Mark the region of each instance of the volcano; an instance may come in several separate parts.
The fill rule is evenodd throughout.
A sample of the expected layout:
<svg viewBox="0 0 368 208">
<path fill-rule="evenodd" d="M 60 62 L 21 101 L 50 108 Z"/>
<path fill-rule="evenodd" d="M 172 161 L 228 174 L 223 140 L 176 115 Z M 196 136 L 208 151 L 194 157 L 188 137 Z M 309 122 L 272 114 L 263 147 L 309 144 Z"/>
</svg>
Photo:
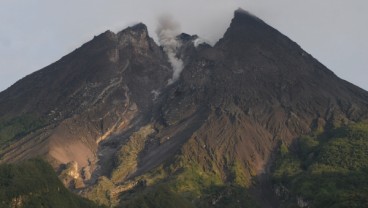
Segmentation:
<svg viewBox="0 0 368 208">
<path fill-rule="evenodd" d="M 15 163 L 37 157 L 41 157 L 51 164 L 60 179 L 71 190 L 98 203 L 109 206 L 138 207 L 151 200 L 149 207 L 264 207 L 278 207 L 280 202 L 270 179 L 273 165 L 277 158 L 278 149 L 282 146 L 293 149 L 300 136 L 361 122 L 368 118 L 368 92 L 338 77 L 294 42 L 255 16 L 239 8 L 235 13 L 231 23 L 224 35 L 214 46 L 205 43 L 197 44 L 197 36 L 183 33 L 176 37 L 177 44 L 175 57 L 183 62 L 183 69 L 178 79 L 171 84 L 173 69 L 165 50 L 149 36 L 146 26 L 141 23 L 117 33 L 106 31 L 54 63 L 25 77 L 0 94 L 0 163 Z M 167 197 L 154 205 L 151 199 L 159 199 L 163 195 Z"/>
</svg>

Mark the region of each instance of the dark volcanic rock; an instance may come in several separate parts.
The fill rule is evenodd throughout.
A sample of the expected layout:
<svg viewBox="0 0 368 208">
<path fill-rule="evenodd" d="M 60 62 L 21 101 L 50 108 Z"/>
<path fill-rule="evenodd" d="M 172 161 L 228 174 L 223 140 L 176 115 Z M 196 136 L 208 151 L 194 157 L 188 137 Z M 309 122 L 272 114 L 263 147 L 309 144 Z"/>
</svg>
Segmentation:
<svg viewBox="0 0 368 208">
<path fill-rule="evenodd" d="M 108 31 L 98 36 L 78 49 L 51 65 L 24 78 L 5 91 L 0 94 L 0 112 L 1 118 L 15 118 L 30 114 L 37 119 L 41 117 L 44 122 L 44 128 L 17 141 L 4 151 L 1 159 L 5 162 L 14 161 L 45 154 L 51 157 L 55 164 L 77 161 L 83 167 L 96 161 L 98 143 L 120 129 L 124 128 L 137 113 L 149 111 L 152 105 L 154 96 L 152 90 L 159 90 L 166 86 L 168 79 L 171 75 L 169 64 L 164 53 L 148 35 L 146 25 L 139 24 L 124 30 L 117 34 Z M 23 148 L 19 148 L 20 144 Z"/>
<path fill-rule="evenodd" d="M 213 47 L 188 47 L 185 43 L 182 56 L 185 61 L 185 66 L 180 80 L 168 91 L 168 95 L 162 108 L 164 123 L 170 126 L 178 124 L 198 114 L 201 109 L 207 109 L 206 120 L 191 138 L 194 142 L 186 146 L 188 155 L 198 155 L 197 151 L 193 152 L 194 145 L 201 149 L 200 152 L 214 151 L 221 155 L 230 155 L 231 159 L 241 161 L 245 169 L 255 172 L 262 172 L 273 148 L 280 142 L 289 143 L 298 136 L 310 132 L 320 126 L 315 124 L 336 125 L 366 119 L 368 114 L 368 93 L 361 89 L 339 78 L 296 44 L 288 38 L 256 17 L 242 10 L 237 10 L 229 28 L 222 39 Z M 218 167 L 225 167 L 228 162 L 223 158 L 218 158 Z M 184 41 L 190 37 L 182 35 Z M 206 148 L 201 148 L 205 143 Z"/>
</svg>

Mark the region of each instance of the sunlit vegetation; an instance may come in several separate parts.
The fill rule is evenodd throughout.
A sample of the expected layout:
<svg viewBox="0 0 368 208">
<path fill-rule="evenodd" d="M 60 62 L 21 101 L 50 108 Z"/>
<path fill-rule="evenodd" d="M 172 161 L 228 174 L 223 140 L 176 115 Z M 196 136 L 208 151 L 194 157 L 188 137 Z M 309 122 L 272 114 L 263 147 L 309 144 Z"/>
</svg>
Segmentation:
<svg viewBox="0 0 368 208">
<path fill-rule="evenodd" d="M 138 158 L 139 152 L 143 150 L 146 141 L 148 136 L 154 132 L 154 131 L 151 125 L 148 125 L 143 127 L 136 132 L 134 132 L 127 142 L 127 143 L 122 146 L 118 152 L 118 155 L 115 162 L 116 166 L 114 170 L 112 171 L 111 176 L 111 180 L 116 183 L 123 179 L 136 170 L 138 163 Z"/>
<path fill-rule="evenodd" d="M 248 192 L 248 188 L 238 184 L 242 177 L 236 176 L 237 172 L 236 170 L 233 171 L 234 177 L 232 181 L 224 181 L 217 171 L 206 171 L 200 164 L 185 157 L 181 156 L 175 159 L 176 161 L 167 166 L 161 166 L 141 179 L 146 181 L 147 185 L 137 187 L 122 194 L 121 200 L 122 202 L 122 207 L 164 207 L 195 207 L 199 208 L 216 207 L 258 207 L 254 200 L 250 196 Z M 245 184 L 244 181 L 239 184 Z M 238 168 L 234 165 L 234 169 Z"/>
<path fill-rule="evenodd" d="M 243 208 L 241 207 L 257 208 L 258 206 L 250 197 L 247 193 L 247 190 L 242 187 L 231 185 L 212 186 L 206 187 L 203 191 L 201 196 L 197 198 L 189 198 L 183 195 L 172 190 L 169 184 L 161 184 L 156 186 L 145 189 L 144 191 L 131 194 L 133 196 L 128 200 L 122 202 L 122 207 L 135 208 L 169 208 L 173 207 L 182 208 L 224 208 L 222 207 L 231 208 Z"/>
<path fill-rule="evenodd" d="M 90 199 L 97 203 L 97 204 L 104 205 L 111 207 L 115 206 L 117 204 L 116 199 L 112 197 L 112 192 L 114 189 L 114 184 L 107 178 L 103 176 L 102 176 L 94 186 L 90 187 L 88 192 L 84 193 L 85 197 Z"/>
<path fill-rule="evenodd" d="M 130 199 L 122 203 L 122 207 L 129 208 L 163 208 L 167 207 L 167 208 L 171 207 L 180 208 L 195 208 L 188 200 L 176 193 L 171 190 L 167 186 L 163 185 L 159 185 L 152 188 L 149 188 L 140 193 L 136 194 Z"/>
<path fill-rule="evenodd" d="M 283 203 L 283 207 L 295 207 L 298 202 L 300 207 L 300 205 L 311 207 L 368 207 L 368 123 L 358 123 L 333 129 L 317 135 L 300 137 L 295 145 L 291 147 L 287 154 L 280 148 L 279 156 L 276 162 L 275 168 L 273 172 L 273 180 L 279 191 L 279 195 Z M 279 188 L 286 187 L 286 189 Z"/>
</svg>

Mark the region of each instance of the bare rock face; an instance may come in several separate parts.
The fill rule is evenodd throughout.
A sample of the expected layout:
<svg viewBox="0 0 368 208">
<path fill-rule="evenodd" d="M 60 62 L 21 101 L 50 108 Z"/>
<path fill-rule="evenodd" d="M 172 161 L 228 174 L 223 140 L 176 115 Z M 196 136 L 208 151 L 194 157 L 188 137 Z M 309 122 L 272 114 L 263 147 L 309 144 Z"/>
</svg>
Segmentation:
<svg viewBox="0 0 368 208">
<path fill-rule="evenodd" d="M 74 161 L 70 161 L 72 162 L 68 162 L 61 172 L 59 176 L 60 180 L 63 182 L 66 187 L 73 188 L 83 188 L 84 186 L 83 181 L 81 177 L 78 165 L 78 163 Z"/>
<path fill-rule="evenodd" d="M 93 171 L 97 160 L 97 152 L 99 143 L 114 134 L 126 128 L 130 121 L 136 117 L 140 112 L 147 112 L 151 108 L 154 95 L 150 92 L 158 90 L 166 85 L 166 81 L 170 76 L 170 69 L 164 54 L 161 50 L 148 35 L 146 25 L 140 24 L 115 34 L 109 31 L 100 35 L 65 57 L 53 64 L 22 79 L 7 90 L 1 93 L 0 100 L 0 114 L 2 119 L 11 118 L 20 118 L 25 115 L 32 115 L 32 119 L 42 120 L 41 128 L 33 129 L 26 135 L 20 138 L 16 138 L 6 145 L 1 158 L 2 162 L 12 162 L 26 159 L 39 155 L 43 155 L 49 158 L 56 168 L 61 164 L 66 164 L 74 160 L 79 166 L 79 170 L 87 167 Z"/>
<path fill-rule="evenodd" d="M 298 136 L 329 125 L 338 125 L 367 118 L 368 101 L 367 92 L 339 78 L 302 49 L 295 43 L 256 17 L 242 10 L 237 10 L 229 28 L 222 39 L 213 47 L 204 45 L 199 47 L 184 45 L 181 59 L 186 60 L 184 69 L 180 80 L 166 92 L 159 116 L 163 125 L 167 128 L 180 129 L 180 125 L 192 119 L 198 122 L 197 126 L 185 130 L 193 130 L 189 137 L 185 134 L 187 142 L 181 147 L 183 152 L 198 161 L 215 160 L 218 167 L 222 167 L 223 175 L 227 178 L 226 168 L 237 160 L 248 177 L 267 171 L 266 164 L 272 151 L 279 142 L 289 144 Z M 178 132 L 170 137 L 179 139 L 182 134 Z"/>
<path fill-rule="evenodd" d="M 259 175 L 268 175 L 272 161 L 272 153 L 279 144 L 291 144 L 298 136 L 317 130 L 366 119 L 368 115 L 368 96 L 367 92 L 339 78 L 295 43 L 257 18 L 241 10 L 235 12 L 235 16 L 224 36 L 214 47 L 203 45 L 196 47 L 190 39 L 181 39 L 184 43 L 178 54 L 184 62 L 184 69 L 179 80 L 165 91 L 160 97 L 161 104 L 154 116 L 158 130 L 151 142 L 146 143 L 145 151 L 140 154 L 141 162 L 133 176 L 139 176 L 170 160 L 175 156 L 180 155 L 175 163 L 197 165 L 202 172 L 215 173 L 225 183 L 235 183 L 248 188 L 252 183 L 251 179 Z"/>
<path fill-rule="evenodd" d="M 46 157 L 57 169 L 66 164 L 73 168 L 71 178 L 83 180 L 77 187 L 96 185 L 103 178 L 114 196 L 133 187 L 147 183 L 137 178 L 154 170 L 161 165 L 179 161 L 178 167 L 188 161 L 195 163 L 205 172 L 216 173 L 224 183 L 235 182 L 249 187 L 251 177 L 268 172 L 268 164 L 274 148 L 280 143 L 289 144 L 299 135 L 336 125 L 367 119 L 368 115 L 368 93 L 361 89 L 339 78 L 291 40 L 256 17 L 242 10 L 237 10 L 231 23 L 223 38 L 214 46 L 196 43 L 198 37 L 181 33 L 176 39 L 182 43 L 175 57 L 183 61 L 184 67 L 178 80 L 168 86 L 172 71 L 167 55 L 149 36 L 145 25 L 139 24 L 115 34 L 107 31 L 53 64 L 24 78 L 0 94 L 0 122 L 22 120 L 25 115 L 39 121 L 41 125 L 24 125 L 25 130 L 3 143 L 0 151 L 2 163 L 13 162 L 41 155 Z"/>
</svg>

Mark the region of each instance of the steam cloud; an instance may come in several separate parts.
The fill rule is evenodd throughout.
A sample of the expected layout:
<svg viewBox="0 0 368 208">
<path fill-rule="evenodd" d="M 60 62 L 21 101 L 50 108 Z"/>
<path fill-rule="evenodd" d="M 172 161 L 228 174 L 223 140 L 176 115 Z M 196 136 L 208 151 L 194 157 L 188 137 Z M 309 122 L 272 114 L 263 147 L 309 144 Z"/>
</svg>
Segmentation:
<svg viewBox="0 0 368 208">
<path fill-rule="evenodd" d="M 170 16 L 165 15 L 158 18 L 158 26 L 156 30 L 160 45 L 162 46 L 165 52 L 168 56 L 170 62 L 173 69 L 173 73 L 172 77 L 169 81 L 168 83 L 169 85 L 173 83 L 178 80 L 183 69 L 183 61 L 179 58 L 176 55 L 176 53 L 181 44 L 176 38 L 176 37 L 179 33 L 180 27 L 178 23 L 174 22 Z"/>
</svg>

